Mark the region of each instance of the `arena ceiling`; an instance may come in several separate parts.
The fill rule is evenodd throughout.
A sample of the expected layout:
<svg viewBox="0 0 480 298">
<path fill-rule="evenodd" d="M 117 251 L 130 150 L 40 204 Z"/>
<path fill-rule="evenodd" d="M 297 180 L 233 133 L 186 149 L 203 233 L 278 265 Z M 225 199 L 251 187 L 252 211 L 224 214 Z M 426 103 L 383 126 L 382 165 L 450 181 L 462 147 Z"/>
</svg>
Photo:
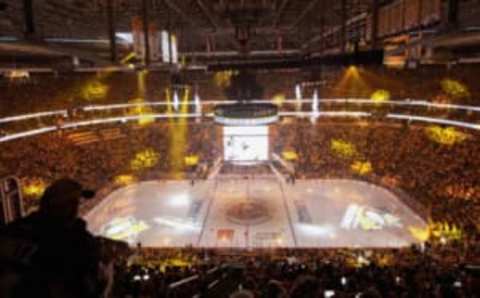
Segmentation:
<svg viewBox="0 0 480 298">
<path fill-rule="evenodd" d="M 178 34 L 180 52 L 203 56 L 207 53 L 240 53 L 243 47 L 237 33 L 239 28 L 249 28 L 248 51 L 253 52 L 274 52 L 279 49 L 279 42 L 284 53 L 298 54 L 306 48 L 301 46 L 331 27 L 341 25 L 343 21 L 371 9 L 373 0 L 33 0 L 0 0 L 0 56 L 0 63 L 12 58 L 12 53 L 16 46 L 20 46 L 23 57 L 29 45 L 35 46 L 32 50 L 34 54 L 39 51 L 53 51 L 52 55 L 64 54 L 68 56 L 75 55 L 92 60 L 108 60 L 109 52 L 108 8 L 112 6 L 116 32 L 131 32 L 132 17 L 143 15 L 146 4 L 149 21 L 155 23 L 158 27 L 174 31 Z M 24 6 L 30 2 L 33 6 L 34 34 L 28 35 L 29 39 L 25 42 L 26 20 Z M 127 46 L 118 39 L 119 58 L 126 54 Z"/>
</svg>

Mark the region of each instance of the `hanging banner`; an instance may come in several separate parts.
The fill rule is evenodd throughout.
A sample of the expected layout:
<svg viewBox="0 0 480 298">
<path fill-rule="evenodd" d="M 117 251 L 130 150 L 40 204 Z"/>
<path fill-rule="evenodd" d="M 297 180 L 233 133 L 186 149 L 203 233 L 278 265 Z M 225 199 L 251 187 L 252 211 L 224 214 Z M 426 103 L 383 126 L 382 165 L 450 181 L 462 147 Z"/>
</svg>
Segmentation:
<svg viewBox="0 0 480 298">
<path fill-rule="evenodd" d="M 178 51 L 177 40 L 177 36 L 174 34 L 170 34 L 171 49 L 172 57 L 171 56 L 173 65 L 174 64 L 178 64 Z"/>
<path fill-rule="evenodd" d="M 145 57 L 145 45 L 144 47 L 145 42 L 143 28 L 143 22 L 141 18 L 137 16 L 132 18 L 132 30 L 133 46 L 136 57 L 137 57 L 143 60 Z"/>
<path fill-rule="evenodd" d="M 150 53 L 150 57 L 151 61 L 160 61 L 162 56 L 161 53 L 160 34 L 155 24 L 154 23 L 150 23 L 149 28 L 149 39 Z"/>
<path fill-rule="evenodd" d="M 169 34 L 167 31 L 163 30 L 161 32 L 161 43 L 162 61 L 165 63 L 169 63 L 170 61 L 170 51 Z"/>
</svg>

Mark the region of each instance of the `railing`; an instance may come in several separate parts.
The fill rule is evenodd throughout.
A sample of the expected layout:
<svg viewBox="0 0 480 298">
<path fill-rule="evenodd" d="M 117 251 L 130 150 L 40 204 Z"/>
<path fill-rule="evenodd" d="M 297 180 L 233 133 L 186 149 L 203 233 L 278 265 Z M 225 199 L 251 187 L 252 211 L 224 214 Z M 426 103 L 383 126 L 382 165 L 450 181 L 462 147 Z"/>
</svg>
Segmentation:
<svg viewBox="0 0 480 298">
<path fill-rule="evenodd" d="M 0 124 L 3 123 L 14 122 L 23 121 L 36 118 L 42 118 L 47 117 L 60 116 L 67 117 L 68 115 L 67 111 L 65 110 L 59 110 L 55 111 L 51 111 L 35 113 L 20 115 L 1 118 L 0 119 Z"/>
<path fill-rule="evenodd" d="M 476 106 L 455 104 L 449 104 L 435 103 L 420 99 L 405 99 L 403 100 L 393 100 L 382 102 L 380 104 L 384 106 L 400 106 L 421 107 L 438 109 L 459 110 L 470 112 L 480 112 L 480 107 Z M 132 108 L 139 107 L 152 107 L 157 106 L 166 107 L 175 105 L 172 102 L 160 101 L 150 102 L 101 105 L 88 105 L 79 109 L 86 112 L 97 111 L 101 111 Z M 67 110 L 56 110 L 54 111 L 48 111 L 0 118 L 0 123 L 6 123 L 26 120 L 57 116 L 69 117 Z M 379 105 L 379 103 L 365 98 L 342 98 L 338 99 L 318 99 L 319 105 L 331 103 L 336 104 L 349 103 L 363 105 Z M 240 101 L 202 101 L 201 105 L 205 106 L 226 105 L 232 105 L 240 103 Z M 281 104 L 304 104 L 313 103 L 313 99 L 304 99 L 300 100 L 294 99 L 285 99 Z M 271 104 L 272 100 L 253 100 L 249 103 L 262 104 Z M 196 106 L 198 102 L 192 101 L 187 102 L 182 102 L 181 105 Z"/>
<path fill-rule="evenodd" d="M 0 118 L 0 124 L 5 124 L 35 119 L 39 119 L 57 117 L 61 116 L 67 122 L 59 124 L 15 133 L 0 135 L 0 143 L 43 134 L 66 129 L 75 129 L 81 127 L 138 121 L 145 118 L 154 119 L 169 119 L 210 118 L 214 116 L 213 113 L 155 113 L 139 115 L 122 116 L 102 118 L 80 121 L 74 121 L 68 122 L 69 118 L 67 110 L 58 110 Z M 455 120 L 414 115 L 392 113 L 388 113 L 383 116 L 388 119 L 409 121 L 453 126 L 467 129 L 480 130 L 480 124 Z M 408 99 L 401 101 L 390 101 L 382 102 L 381 106 L 398 106 L 430 108 L 444 110 L 457 110 L 475 113 L 480 112 L 480 107 L 465 105 L 430 103 L 424 100 L 412 100 Z M 367 117 L 372 117 L 373 113 L 362 111 L 281 111 L 278 116 L 285 117 L 315 118 L 330 117 L 348 117 L 352 118 Z M 166 102 L 144 102 L 146 103 L 102 105 L 92 105 L 81 108 L 86 111 L 111 110 L 142 106 L 168 106 L 173 104 Z M 318 104 L 345 104 L 368 105 L 379 106 L 379 104 L 369 99 L 321 99 Z M 201 105 L 235 104 L 239 102 L 233 101 L 204 101 Z M 287 104 L 305 104 L 312 103 L 314 100 L 304 100 L 288 99 L 283 102 Z M 253 100 L 252 103 L 271 103 L 271 100 Z M 188 102 L 181 105 L 195 105 L 195 102 Z"/>
</svg>

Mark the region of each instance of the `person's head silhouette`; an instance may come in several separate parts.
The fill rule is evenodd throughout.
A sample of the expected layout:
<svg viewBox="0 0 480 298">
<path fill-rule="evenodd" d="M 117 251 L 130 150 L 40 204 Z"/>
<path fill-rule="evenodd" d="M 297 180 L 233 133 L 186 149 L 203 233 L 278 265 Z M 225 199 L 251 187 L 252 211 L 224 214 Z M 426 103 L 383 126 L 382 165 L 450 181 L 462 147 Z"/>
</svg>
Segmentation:
<svg viewBox="0 0 480 298">
<path fill-rule="evenodd" d="M 74 221 L 77 216 L 79 204 L 81 198 L 91 199 L 95 196 L 95 192 L 84 189 L 82 185 L 76 181 L 68 178 L 62 178 L 52 183 L 45 191 L 41 199 L 40 206 L 40 212 L 44 215 L 68 223 Z"/>
</svg>

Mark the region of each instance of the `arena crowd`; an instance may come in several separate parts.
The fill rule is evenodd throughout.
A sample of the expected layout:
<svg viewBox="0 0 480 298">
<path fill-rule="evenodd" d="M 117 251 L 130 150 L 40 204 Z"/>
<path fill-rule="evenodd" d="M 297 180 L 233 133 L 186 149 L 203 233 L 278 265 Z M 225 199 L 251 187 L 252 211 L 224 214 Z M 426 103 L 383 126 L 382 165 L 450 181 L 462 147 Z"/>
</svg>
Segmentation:
<svg viewBox="0 0 480 298">
<path fill-rule="evenodd" d="M 100 290 L 93 297 L 227 297 L 347 297 L 478 297 L 480 244 L 479 233 L 480 203 L 480 163 L 476 157 L 480 151 L 477 132 L 457 130 L 458 138 L 453 138 L 450 130 L 445 141 L 440 137 L 444 129 L 377 119 L 369 122 L 343 119 L 333 122 L 319 118 L 314 125 L 306 119 L 286 121 L 272 127 L 276 141 L 271 146 L 280 157 L 286 151 L 295 152 L 293 161 L 295 178 L 352 178 L 370 181 L 403 193 L 421 207 L 433 226 L 455 226 L 457 233 L 451 235 L 442 230 L 423 246 L 394 250 L 341 249 L 335 250 L 292 250 L 280 249 L 247 251 L 225 250 L 199 250 L 191 248 L 157 250 L 139 247 L 129 254 L 97 258 L 93 267 L 101 267 L 115 282 L 100 280 L 94 273 L 91 278 Z M 44 188 L 61 177 L 69 176 L 96 190 L 100 201 L 102 193 L 138 181 L 153 179 L 203 178 L 192 174 L 192 169 L 184 162 L 187 156 L 196 156 L 207 168 L 222 156 L 218 130 L 210 122 L 176 121 L 146 124 L 121 123 L 76 130 L 68 130 L 2 143 L 0 174 L 19 176 L 24 186 L 26 208 L 29 214 L 37 209 Z M 3 117 L 32 111 L 30 107 L 40 110 L 73 108 L 93 103 L 119 103 L 122 99 L 143 97 L 152 100 L 163 100 L 166 89 L 151 86 L 168 86 L 168 78 L 153 75 L 147 77 L 148 87 L 144 90 L 130 83 L 138 78 L 136 73 L 128 75 L 84 76 L 74 80 L 57 77 L 9 87 L 3 98 L 12 102 L 12 110 L 1 112 Z M 405 82 L 399 87 L 387 82 L 378 84 L 378 88 L 389 88 L 393 98 L 405 98 L 413 94 L 440 102 L 451 101 L 439 84 L 446 75 L 433 78 L 431 85 L 409 81 L 408 75 L 392 72 L 384 75 Z M 271 83 L 265 92 L 272 98 L 277 94 L 293 97 L 294 79 L 282 84 L 264 74 L 258 81 Z M 59 119 L 54 118 L 45 123 L 36 119 L 1 128 L 5 136 L 10 130 L 24 130 L 57 123 Z M 207 88 L 200 89 L 202 98 L 224 99 L 212 81 Z M 477 93 L 470 85 L 469 96 L 454 84 L 461 94 L 457 102 L 470 103 Z M 472 80 L 468 70 L 456 70 L 456 77 L 464 81 Z M 373 86 L 363 94 L 341 93 L 337 96 L 366 96 L 377 87 Z M 99 202 L 91 201 L 81 205 L 80 212 L 84 212 Z M 331 84 L 323 96 L 335 95 L 338 90 Z M 475 119 L 475 115 L 458 113 L 462 119 Z M 76 120 L 88 119 L 86 115 L 76 115 Z M 365 74 L 373 83 L 376 76 Z M 129 113 L 119 109 L 118 114 Z"/>
</svg>

